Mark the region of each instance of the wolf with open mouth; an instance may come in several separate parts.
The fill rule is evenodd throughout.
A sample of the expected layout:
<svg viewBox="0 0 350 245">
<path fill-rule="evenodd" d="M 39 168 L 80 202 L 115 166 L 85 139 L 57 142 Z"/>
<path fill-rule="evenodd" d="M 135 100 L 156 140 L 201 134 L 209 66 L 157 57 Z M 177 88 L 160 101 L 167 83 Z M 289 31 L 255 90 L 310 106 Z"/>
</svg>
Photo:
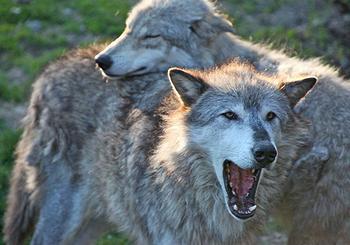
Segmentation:
<svg viewBox="0 0 350 245">
<path fill-rule="evenodd" d="M 136 241 L 137 244 L 239 244 L 252 242 L 281 192 L 293 159 L 297 158 L 298 150 L 309 141 L 308 123 L 293 112 L 292 108 L 315 84 L 317 78 L 311 77 L 286 83 L 286 79 L 260 74 L 247 65 L 234 62 L 219 68 L 204 72 L 174 68 L 168 71 L 172 87 L 170 94 L 151 110 L 143 111 L 141 106 L 136 104 L 126 119 L 128 128 L 116 136 L 113 132 L 104 136 L 99 144 L 94 144 L 98 149 L 97 158 L 89 168 L 90 176 L 80 180 L 94 183 L 84 199 L 91 201 L 88 206 L 100 211 L 99 217 L 107 217 L 108 223 L 114 224 Z M 127 145 L 120 142 L 120 134 L 131 140 L 132 144 Z M 154 98 L 165 96 L 160 94 Z"/>
<path fill-rule="evenodd" d="M 291 108 L 312 88 L 316 81 L 314 77 L 307 78 L 290 84 L 279 91 L 275 88 L 277 78 L 269 78 L 255 72 L 247 65 L 233 63 L 207 73 L 200 73 L 175 69 L 170 70 L 169 74 L 173 85 L 184 104 L 191 107 L 186 117 L 188 141 L 186 145 L 205 151 L 214 167 L 217 178 L 220 184 L 228 211 L 235 218 L 239 220 L 245 220 L 252 217 L 265 200 L 258 199 L 269 199 L 269 196 L 261 197 L 263 192 L 271 188 L 278 189 L 275 185 L 279 180 L 281 185 L 285 175 L 284 171 L 290 167 L 288 163 L 294 156 L 296 148 L 305 143 L 307 133 L 303 127 L 299 128 L 303 120 L 297 118 L 292 112 Z M 295 140 L 294 144 L 286 146 L 286 141 Z M 292 128 L 294 132 L 293 135 L 289 135 Z M 270 179 L 273 175 L 274 180 Z"/>
<path fill-rule="evenodd" d="M 137 90 L 138 97 L 123 96 L 128 109 L 117 115 L 110 123 L 103 121 L 105 128 L 86 141 L 86 145 L 81 149 L 82 159 L 74 158 L 76 168 L 73 173 L 69 164 L 53 162 L 42 167 L 48 191 L 40 203 L 39 214 L 31 244 L 94 244 L 103 233 L 111 230 L 124 232 L 137 244 L 251 244 L 267 217 L 268 213 L 278 199 L 294 159 L 298 157 L 299 149 L 309 143 L 309 124 L 291 109 L 312 88 L 316 81 L 313 77 L 286 83 L 289 79 L 261 74 L 248 65 L 233 62 L 222 67 L 204 72 L 174 68 L 169 71 L 170 84 L 165 74 L 154 74 L 147 76 L 149 80 L 141 93 Z M 136 77 L 129 82 L 137 83 L 140 78 Z M 116 107 L 112 102 L 109 108 Z"/>
</svg>

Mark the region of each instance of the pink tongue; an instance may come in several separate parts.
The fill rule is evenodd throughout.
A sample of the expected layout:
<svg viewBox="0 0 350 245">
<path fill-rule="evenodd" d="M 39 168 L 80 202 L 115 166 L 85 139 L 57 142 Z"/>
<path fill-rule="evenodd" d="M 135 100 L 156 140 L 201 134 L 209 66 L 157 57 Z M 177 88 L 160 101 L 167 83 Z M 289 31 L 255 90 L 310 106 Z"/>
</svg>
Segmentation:
<svg viewBox="0 0 350 245">
<path fill-rule="evenodd" d="M 231 176 L 230 180 L 233 185 L 232 189 L 233 189 L 239 198 L 244 197 L 252 187 L 254 182 L 254 177 L 250 170 L 249 169 L 247 170 L 239 168 L 237 165 L 231 164 L 230 165 L 230 176 Z"/>
</svg>

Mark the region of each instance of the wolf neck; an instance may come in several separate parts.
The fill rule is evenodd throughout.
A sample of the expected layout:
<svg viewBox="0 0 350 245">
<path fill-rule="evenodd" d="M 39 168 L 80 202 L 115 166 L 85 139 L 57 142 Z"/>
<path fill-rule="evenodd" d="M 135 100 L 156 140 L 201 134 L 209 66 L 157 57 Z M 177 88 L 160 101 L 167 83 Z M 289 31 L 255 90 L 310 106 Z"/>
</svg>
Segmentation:
<svg viewBox="0 0 350 245">
<path fill-rule="evenodd" d="M 241 39 L 237 36 L 230 33 L 223 33 L 216 38 L 211 44 L 210 49 L 214 51 L 213 55 L 216 63 L 219 64 L 224 63 L 234 58 L 238 58 L 251 63 L 255 66 L 257 70 L 262 70 L 265 72 L 273 73 L 277 72 L 279 64 L 277 57 L 272 57 L 266 48 L 260 45 L 248 42 Z M 280 56 L 286 57 L 282 53 L 278 53 L 279 57 Z"/>
<path fill-rule="evenodd" d="M 187 143 L 187 139 L 184 125 L 183 124 L 183 115 L 178 112 L 172 112 L 170 117 L 169 115 L 165 116 L 172 119 L 170 120 L 165 120 L 164 124 L 165 124 L 163 132 L 165 134 L 161 137 L 162 139 L 158 145 L 154 155 L 153 156 L 153 167 L 156 168 L 161 167 L 171 172 L 175 169 L 174 162 L 174 156 L 181 154 L 184 150 Z"/>
<path fill-rule="evenodd" d="M 303 75 L 315 75 L 319 77 L 326 76 L 333 76 L 337 74 L 337 72 L 334 68 L 325 66 L 317 59 L 302 60 L 292 57 L 287 56 L 283 51 L 272 50 L 265 46 L 260 44 L 256 44 L 243 40 L 239 37 L 230 33 L 224 33 L 220 35 L 210 44 L 209 49 L 211 50 L 213 58 L 215 64 L 221 64 L 233 59 L 234 58 L 238 58 L 242 60 L 251 63 L 258 71 L 262 71 L 266 73 L 275 74 L 277 73 L 292 77 Z"/>
</svg>

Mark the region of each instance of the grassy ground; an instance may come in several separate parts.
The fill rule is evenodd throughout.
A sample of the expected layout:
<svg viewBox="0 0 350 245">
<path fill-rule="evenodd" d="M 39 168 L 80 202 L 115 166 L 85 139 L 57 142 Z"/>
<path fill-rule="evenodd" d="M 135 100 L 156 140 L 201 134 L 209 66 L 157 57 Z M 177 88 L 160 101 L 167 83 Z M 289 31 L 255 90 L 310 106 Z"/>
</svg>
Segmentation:
<svg viewBox="0 0 350 245">
<path fill-rule="evenodd" d="M 20 134 L 20 130 L 6 130 L 4 123 L 0 121 L 0 164 L 0 217 L 2 217 L 2 213 L 5 208 L 5 202 L 6 192 L 8 188 L 8 177 L 10 174 L 11 167 L 13 162 L 13 153 L 15 145 L 18 139 Z M 1 245 L 1 240 L 0 243 Z"/>
<path fill-rule="evenodd" d="M 23 115 L 25 104 L 30 94 L 32 82 L 46 64 L 63 54 L 66 50 L 91 43 L 114 38 L 124 29 L 124 22 L 130 5 L 128 0 L 59 0 L 0 0 L 0 132 L 0 220 L 2 220 L 8 186 L 8 178 L 13 161 L 13 151 L 21 132 L 14 126 L 18 125 L 18 119 Z M 272 46 L 285 49 L 288 53 L 302 57 L 323 56 L 325 61 L 342 68 L 341 72 L 346 76 L 350 77 L 350 51 L 346 43 L 349 39 L 350 21 L 350 3 L 346 0 L 336 0 L 332 1 L 322 0 L 269 0 L 261 1 L 228 0 L 221 1 L 226 12 L 233 16 L 237 33 L 247 39 L 254 41 L 272 42 Z M 99 243 L 100 245 L 119 244 L 127 244 L 126 239 L 119 235 L 106 235 Z M 0 227 L 2 231 L 2 222 Z"/>
<path fill-rule="evenodd" d="M 2 0 L 0 11 L 0 59 L 1 63 L 0 74 L 0 98 L 7 101 L 16 102 L 21 102 L 25 100 L 30 90 L 30 85 L 34 78 L 42 68 L 46 64 L 60 55 L 67 49 L 77 46 L 85 45 L 92 42 L 114 36 L 122 31 L 124 27 L 124 22 L 129 6 L 127 2 L 122 0 L 98 0 L 94 1 L 80 0 L 71 1 L 67 0 L 55 1 L 39 0 L 33 1 L 28 4 L 16 4 L 15 1 L 6 0 Z"/>
<path fill-rule="evenodd" d="M 345 76 L 350 77 L 350 50 L 348 45 L 348 41 L 350 37 L 350 0 L 335 0 L 331 1 L 323 0 L 310 0 L 306 1 L 298 0 L 263 0 L 265 1 L 253 0 L 248 1 L 240 0 L 228 0 L 224 1 L 228 11 L 234 18 L 235 26 L 238 34 L 252 41 L 269 43 L 273 48 L 284 49 L 288 54 L 301 57 L 301 58 L 320 57 L 327 63 L 341 68 L 340 72 Z"/>
</svg>

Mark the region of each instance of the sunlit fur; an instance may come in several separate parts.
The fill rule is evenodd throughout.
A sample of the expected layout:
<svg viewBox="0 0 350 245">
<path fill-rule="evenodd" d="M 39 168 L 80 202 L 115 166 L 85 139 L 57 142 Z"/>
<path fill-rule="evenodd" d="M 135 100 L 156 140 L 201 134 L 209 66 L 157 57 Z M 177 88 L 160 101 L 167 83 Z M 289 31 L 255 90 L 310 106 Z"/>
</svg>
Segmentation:
<svg viewBox="0 0 350 245">
<path fill-rule="evenodd" d="M 145 94 L 137 96 L 137 90 L 129 96 L 121 96 L 119 106 L 125 106 L 116 110 L 108 97 L 98 97 L 104 93 L 96 94 L 98 101 L 108 109 L 118 111 L 111 114 L 116 118 L 105 115 L 103 126 L 92 132 L 93 137 L 85 139 L 85 146 L 80 151 L 79 158 L 74 159 L 70 152 L 64 153 L 68 164 L 53 159 L 49 162 L 41 162 L 41 176 L 47 176 L 44 183 L 51 192 L 42 192 L 43 198 L 40 203 L 39 216 L 32 243 L 37 244 L 50 244 L 60 241 L 65 244 L 85 244 L 93 242 L 103 231 L 114 230 L 123 231 L 138 244 L 232 244 L 251 243 L 265 221 L 269 210 L 275 205 L 291 164 L 290 160 L 296 157 L 298 149 L 308 142 L 307 123 L 292 112 L 286 98 L 277 88 L 281 78 L 272 78 L 260 75 L 247 66 L 231 63 L 231 69 L 223 68 L 201 75 L 210 86 L 194 106 L 184 108 L 173 92 L 166 96 L 170 89 L 169 83 L 164 83 L 164 75 L 151 75 L 146 78 L 154 81 L 143 88 Z M 238 104 L 256 106 L 263 105 L 265 100 L 271 101 L 265 105 L 275 109 L 281 117 L 280 127 L 274 129 L 279 158 L 274 168 L 265 171 L 258 190 L 257 199 L 258 208 L 255 216 L 247 222 L 237 221 L 230 215 L 225 206 L 224 196 L 214 169 L 212 156 L 209 151 L 212 147 L 207 145 L 203 148 L 200 142 L 196 142 L 192 134 L 210 129 L 202 123 L 206 118 L 195 116 L 201 114 L 216 117 L 212 112 L 217 112 L 216 104 L 221 103 L 222 107 Z M 236 99 L 221 101 L 222 95 L 228 97 L 240 95 Z M 91 113 L 98 113 L 99 104 Z M 130 105 L 129 98 L 136 99 Z M 217 144 L 226 144 L 223 140 Z M 204 103 L 212 105 L 203 107 Z"/>
<path fill-rule="evenodd" d="M 68 190 L 64 196 L 79 196 L 72 187 L 79 179 L 80 162 L 90 158 L 87 142 L 96 142 L 95 138 L 103 133 L 110 123 L 125 113 L 128 109 L 127 103 L 131 101 L 145 101 L 155 95 L 145 88 L 147 83 L 159 85 L 159 91 L 163 88 L 161 84 L 166 82 L 165 76 L 158 75 L 119 80 L 114 84 L 105 84 L 94 64 L 93 57 L 106 46 L 91 47 L 70 53 L 48 67 L 35 82 L 30 104 L 24 123 L 24 133 L 17 149 L 16 165 L 12 175 L 11 186 L 6 213 L 4 236 L 8 244 L 22 244 L 21 240 L 36 220 L 52 221 L 52 225 L 45 225 L 45 221 L 36 226 L 43 234 L 51 234 L 53 239 L 70 236 L 61 232 L 62 226 L 68 221 L 70 201 L 60 202 L 58 193 Z M 186 6 L 176 11 L 173 16 L 202 14 L 200 19 L 191 23 L 198 30 L 191 40 L 177 45 L 188 46 L 197 45 L 192 56 L 179 51 L 184 56 L 172 56 L 176 62 L 164 65 L 149 61 L 155 67 L 161 67 L 164 72 L 169 65 L 195 67 L 196 65 L 206 67 L 223 62 L 234 57 L 249 61 L 259 70 L 282 75 L 291 78 L 315 75 L 320 79 L 314 90 L 295 109 L 310 120 L 314 126 L 314 147 L 304 147 L 304 157 L 298 159 L 299 164 L 290 176 L 290 186 L 287 188 L 285 206 L 279 209 L 286 211 L 286 206 L 290 208 L 288 221 L 292 222 L 291 244 L 331 244 L 336 242 L 350 244 L 348 231 L 350 225 L 348 211 L 350 206 L 348 193 L 349 185 L 349 161 L 348 146 L 350 117 L 348 112 L 350 95 L 348 82 L 341 78 L 334 69 L 324 65 L 317 59 L 302 60 L 289 57 L 279 51 L 273 51 L 264 46 L 245 41 L 228 32 L 230 25 L 216 11 L 213 5 L 201 0 L 186 0 L 186 5 L 180 4 L 183 0 L 172 1 L 143 1 L 140 5 L 149 6 L 141 12 L 141 7 L 129 17 L 142 20 L 143 16 L 154 9 L 159 13 L 171 5 Z M 170 29 L 182 30 L 175 20 L 170 23 L 166 14 L 154 17 L 158 24 L 163 23 Z M 83 238 L 87 239 L 105 227 L 96 221 L 87 226 Z M 317 150 L 319 146 L 329 149 L 329 157 L 320 157 Z M 81 214 L 75 223 L 83 222 L 85 216 Z M 206 6 L 199 11 L 193 7 L 198 5 Z M 50 208 L 51 203 L 43 200 L 52 200 L 55 208 Z M 125 100 L 119 94 L 132 96 Z M 64 208 L 58 208 L 58 203 L 65 204 Z M 128 88 L 131 82 L 140 83 Z M 45 211 L 41 211 L 44 205 L 48 205 Z M 183 32 L 189 33 L 187 25 Z M 173 36 L 184 36 L 180 32 Z M 145 96 L 144 91 L 148 91 L 149 95 Z M 124 64 L 125 69 L 131 64 Z"/>
<path fill-rule="evenodd" d="M 150 0 L 146 1 L 142 1 L 132 9 L 126 22 L 126 27 L 123 33 L 98 55 L 109 55 L 113 61 L 113 65 L 102 72 L 109 77 L 119 77 L 144 74 L 151 72 L 164 72 L 171 66 L 194 67 L 208 67 L 215 64 L 217 50 L 211 48 L 211 46 L 222 33 L 234 31 L 231 24 L 214 11 L 214 4 L 209 2 L 203 1 L 183 0 L 179 1 L 159 0 Z M 139 68 L 144 68 L 140 72 Z"/>
<path fill-rule="evenodd" d="M 128 130 L 116 133 L 108 133 L 99 144 L 99 161 L 91 163 L 93 175 L 90 175 L 93 183 L 89 195 L 95 197 L 93 202 L 96 210 L 100 210 L 107 215 L 110 222 L 115 224 L 141 244 L 159 244 L 164 242 L 168 244 L 231 244 L 252 243 L 256 234 L 266 219 L 268 211 L 273 207 L 283 187 L 291 162 L 300 147 L 307 143 L 308 137 L 307 124 L 292 112 L 286 98 L 278 89 L 277 84 L 272 84 L 249 68 L 240 70 L 241 66 L 233 63 L 225 76 L 218 75 L 225 72 L 225 68 L 219 69 L 212 73 L 201 73 L 203 80 L 210 84 L 208 90 L 199 96 L 192 106 L 184 107 L 173 94 L 166 98 L 156 110 L 156 115 L 139 109 L 141 105 L 153 104 L 150 99 L 136 104 L 127 117 Z M 259 109 L 266 101 L 266 106 L 277 107 L 282 115 L 279 127 L 274 129 L 279 156 L 278 160 L 274 168 L 265 171 L 258 190 L 257 199 L 258 206 L 256 215 L 247 222 L 237 221 L 229 214 L 225 206 L 224 196 L 214 169 L 213 156 L 210 151 L 212 146 L 203 144 L 194 139 L 194 135 L 215 129 L 222 130 L 221 116 L 217 114 L 217 107 L 254 104 Z M 224 87 L 216 86 L 218 77 L 227 79 Z M 131 146 L 120 141 L 120 137 L 131 141 Z M 225 147 L 226 142 L 222 138 L 216 143 Z M 236 93 L 240 94 L 239 102 L 232 97 Z M 204 123 L 208 117 L 215 123 Z M 222 97 L 233 98 L 221 102 Z M 231 143 L 236 143 L 234 137 Z M 281 80 L 275 78 L 276 83 Z M 148 106 L 148 112 L 152 106 Z"/>
<path fill-rule="evenodd" d="M 218 64 L 234 57 L 238 57 L 253 64 L 256 69 L 273 74 L 278 74 L 292 78 L 312 75 L 318 77 L 319 81 L 314 91 L 301 103 L 296 106 L 295 110 L 299 111 L 314 124 L 314 147 L 304 148 L 305 157 L 299 159 L 303 164 L 299 165 L 291 175 L 290 180 L 290 186 L 286 189 L 284 205 L 279 209 L 288 214 L 285 219 L 291 228 L 290 239 L 290 244 L 313 244 L 350 243 L 350 236 L 346 232 L 350 226 L 349 216 L 350 202 L 347 191 L 350 187 L 349 177 L 344 173 L 348 173 L 350 167 L 348 150 L 350 134 L 349 128 L 350 116 L 348 109 L 350 105 L 350 89 L 349 82 L 342 78 L 334 68 L 323 64 L 318 58 L 304 60 L 294 57 L 289 57 L 281 51 L 272 50 L 265 46 L 245 41 L 231 33 L 225 32 L 210 39 L 207 48 L 202 49 L 204 55 L 208 50 L 212 53 L 198 60 Z M 180 2 L 185 2 L 171 11 L 182 14 L 173 14 L 169 16 L 198 16 L 195 14 L 207 11 L 206 15 L 211 15 L 216 11 L 215 6 L 207 1 L 199 0 L 165 1 L 143 1 L 130 17 L 132 19 L 138 19 L 142 23 L 142 16 L 137 16 L 137 11 L 144 11 L 141 13 L 160 13 L 153 20 L 157 20 L 158 26 L 164 23 L 171 24 L 175 31 L 181 29 L 177 21 L 168 22 L 166 15 L 161 15 L 162 10 L 168 11 L 171 6 L 176 6 Z M 175 34 L 180 37 L 187 37 L 189 29 L 185 28 Z M 142 8 L 142 5 L 149 6 L 155 4 L 156 8 Z M 197 43 L 194 36 L 187 44 Z M 201 11 L 193 7 L 198 5 L 204 6 Z M 323 157 L 325 150 L 320 151 L 317 149 L 326 149 L 328 157 Z M 144 22 L 151 27 L 154 23 Z M 290 212 L 285 212 L 287 207 Z M 208 39 L 203 37 L 204 42 Z M 331 202 L 327 200 L 335 200 Z"/>
</svg>

